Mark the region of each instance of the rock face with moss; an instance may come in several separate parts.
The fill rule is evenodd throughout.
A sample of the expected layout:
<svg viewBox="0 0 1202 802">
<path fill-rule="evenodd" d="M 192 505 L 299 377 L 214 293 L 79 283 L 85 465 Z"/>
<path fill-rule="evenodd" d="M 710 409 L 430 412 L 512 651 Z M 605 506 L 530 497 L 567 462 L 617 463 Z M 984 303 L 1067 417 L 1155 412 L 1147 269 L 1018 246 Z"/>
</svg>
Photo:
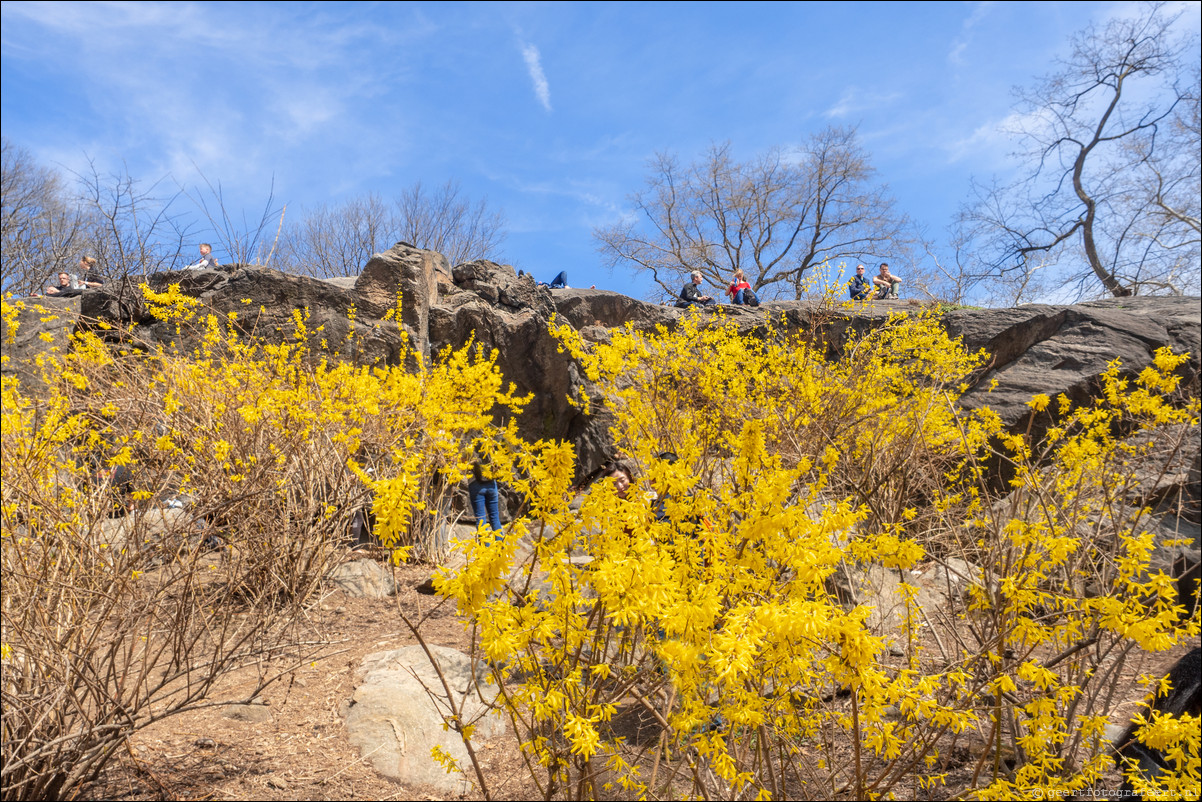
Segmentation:
<svg viewBox="0 0 1202 802">
<path fill-rule="evenodd" d="M 242 330 L 274 340 L 291 339 L 301 315 L 312 345 L 367 363 L 433 358 L 443 349 L 474 341 L 488 353 L 495 352 L 498 366 L 519 391 L 534 396 L 519 425 L 524 437 L 565 439 L 575 445 L 582 471 L 600 463 L 610 449 L 606 414 L 595 406 L 588 416 L 567 400 L 590 394 L 590 386 L 547 329 L 553 319 L 579 329 L 587 340 L 605 339 L 612 327 L 628 325 L 641 330 L 675 326 L 683 312 L 604 290 L 567 289 L 551 291 L 510 267 L 480 260 L 450 267 L 443 255 L 400 243 L 371 259 L 357 278 L 321 280 L 254 266 L 234 266 L 217 271 L 177 271 L 150 275 L 148 285 L 160 291 L 174 283 L 223 319 L 233 312 Z M 1078 402 L 1092 395 L 1111 360 L 1121 359 L 1124 371 L 1134 376 L 1151 363 L 1155 349 L 1166 346 L 1192 355 L 1182 370 L 1185 383 L 1196 385 L 1202 372 L 1199 299 L 1154 297 L 1097 301 L 1071 305 L 1031 305 L 1010 309 L 961 309 L 942 312 L 944 325 L 971 350 L 984 349 L 991 355 L 986 368 L 966 380 L 971 385 L 962 402 L 969 407 L 991 406 L 1011 428 L 1025 428 L 1032 394 L 1065 395 Z M 832 355 L 838 355 L 850 334 L 878 327 L 893 313 L 920 310 L 906 301 L 880 301 L 847 311 L 804 301 L 766 303 L 760 307 L 708 307 L 701 314 L 731 316 L 742 331 L 766 331 L 770 322 L 787 330 L 808 332 L 825 341 Z M 150 317 L 135 287 L 108 287 L 84 292 L 79 309 L 83 317 L 136 324 L 137 337 L 147 346 L 181 340 L 173 326 Z M 69 302 L 56 302 L 64 307 L 62 318 L 45 323 L 34 313 L 24 313 L 17 343 L 5 343 L 6 373 L 23 371 L 44 344 L 41 334 L 64 341 L 64 321 L 75 319 Z"/>
</svg>

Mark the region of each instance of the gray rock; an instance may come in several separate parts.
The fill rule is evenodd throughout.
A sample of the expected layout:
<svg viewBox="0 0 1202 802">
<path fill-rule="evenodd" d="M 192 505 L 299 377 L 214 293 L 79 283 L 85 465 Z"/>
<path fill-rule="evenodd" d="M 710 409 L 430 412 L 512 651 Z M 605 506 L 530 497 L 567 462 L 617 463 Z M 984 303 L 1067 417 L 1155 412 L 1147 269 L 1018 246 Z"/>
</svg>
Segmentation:
<svg viewBox="0 0 1202 802">
<path fill-rule="evenodd" d="M 366 656 L 357 675 L 357 686 L 344 718 L 349 740 L 380 774 L 406 784 L 428 786 L 441 793 L 460 794 L 469 792 L 469 779 L 475 776 L 459 733 L 442 729 L 446 717 L 452 715 L 446 689 L 421 646 L 413 646 Z M 501 735 L 505 729 L 504 719 L 486 713 L 497 692 L 486 685 L 481 672 L 464 654 L 445 647 L 430 646 L 431 653 L 437 661 L 456 706 L 465 720 L 475 724 L 472 740 L 476 745 Z M 434 745 L 454 757 L 465 774 L 449 774 L 430 757 Z"/>
<path fill-rule="evenodd" d="M 65 353 L 70 344 L 70 338 L 77 325 L 81 301 L 81 297 L 65 298 L 42 297 L 38 298 L 15 298 L 10 303 L 19 307 L 16 318 L 17 328 L 14 334 L 6 325 L 0 335 L 0 348 L 3 354 L 2 374 L 6 377 L 13 376 L 19 379 L 26 391 L 40 392 L 44 386 L 40 369 L 35 365 L 38 355 L 56 350 Z"/>
<path fill-rule="evenodd" d="M 510 311 L 533 310 L 548 320 L 555 309 L 550 290 L 539 286 L 531 275 L 518 276 L 511 265 L 501 265 L 485 260 L 477 260 L 457 265 L 453 271 L 454 281 L 459 288 L 470 291 L 490 304 Z"/>
<path fill-rule="evenodd" d="M 657 325 L 674 326 L 679 314 L 674 308 L 648 303 L 614 292 L 602 290 L 564 289 L 555 293 L 554 300 L 557 313 L 579 331 L 596 324 L 608 328 L 623 326 L 628 323 L 638 330 L 651 330 Z"/>
<path fill-rule="evenodd" d="M 225 706 L 222 715 L 226 718 L 249 723 L 264 723 L 270 721 L 272 717 L 270 709 L 266 704 L 233 704 Z"/>
<path fill-rule="evenodd" d="M 528 439 L 553 438 L 574 443 L 583 470 L 588 470 L 610 455 L 612 448 L 608 433 L 609 419 L 605 414 L 587 415 L 570 403 L 569 398 L 590 393 L 591 387 L 575 362 L 559 351 L 559 342 L 549 333 L 550 311 L 536 306 L 517 310 L 489 302 L 476 293 L 464 291 L 443 299 L 444 303 L 430 310 L 430 345 L 435 351 L 447 346 L 457 347 L 471 339 L 487 354 L 496 351 L 496 363 L 506 379 L 513 382 L 520 394 L 532 393 L 533 397 L 519 422 L 519 434 Z"/>
<path fill-rule="evenodd" d="M 417 248 L 406 243 L 397 243 L 394 247 L 371 258 L 356 281 L 355 288 L 362 310 L 373 318 L 381 319 L 396 305 L 398 292 L 401 297 L 401 321 L 419 355 L 425 360 L 430 356 L 430 344 L 428 335 L 430 306 L 438 302 L 439 277 L 451 273 L 446 258 L 437 252 Z"/>
<path fill-rule="evenodd" d="M 872 634 L 882 637 L 893 653 L 904 644 L 907 615 L 907 601 L 901 590 L 902 581 L 915 588 L 913 623 L 916 629 L 929 625 L 939 625 L 955 598 L 980 576 L 979 570 L 964 561 L 952 559 L 919 575 L 909 569 L 902 572 L 876 564 L 866 566 L 842 565 L 829 584 L 835 594 L 846 606 L 865 605 L 872 609 L 864 623 Z"/>
<path fill-rule="evenodd" d="M 396 583 L 390 571 L 369 557 L 341 564 L 331 571 L 329 577 L 338 589 L 353 597 L 383 598 L 393 595 L 396 591 Z"/>
<path fill-rule="evenodd" d="M 115 548 L 165 546 L 169 548 L 179 548 L 186 540 L 195 541 L 204 527 L 204 522 L 195 520 L 191 514 L 184 509 L 151 507 L 145 509 L 134 507 L 128 515 L 99 521 L 101 542 Z"/>
<path fill-rule="evenodd" d="M 345 290 L 354 290 L 358 276 L 343 276 L 327 277 L 320 279 L 328 283 Z"/>
<path fill-rule="evenodd" d="M 192 270 L 159 272 L 146 277 L 152 290 L 162 291 L 175 282 L 184 294 L 200 299 L 205 310 L 224 320 L 233 312 L 241 332 L 275 343 L 292 341 L 295 328 L 293 313 L 307 314 L 307 340 L 311 348 L 326 350 L 343 358 L 368 363 L 383 362 L 397 364 L 406 336 L 415 348 L 419 342 L 395 322 L 363 311 L 352 320 L 349 311 L 363 306 L 359 294 L 323 280 L 285 273 L 264 267 L 235 265 L 218 271 Z M 133 346 L 151 348 L 161 344 L 175 344 L 185 353 L 198 345 L 202 328 L 177 330 L 175 324 L 159 321 L 149 314 L 139 295 L 125 292 L 119 285 L 108 286 L 83 294 L 81 312 L 87 318 L 111 320 L 127 325 L 135 324 Z"/>
<path fill-rule="evenodd" d="M 919 585 L 940 592 L 948 597 L 960 592 L 969 586 L 976 584 L 980 585 L 982 581 L 982 573 L 980 569 L 967 561 L 956 557 L 948 557 L 941 562 L 933 566 L 921 575 L 918 581 Z"/>
<path fill-rule="evenodd" d="M 1181 371 L 1188 383 L 1198 380 L 1202 319 L 1197 299 L 1177 298 L 1143 298 L 1093 302 L 1065 307 L 1027 306 L 1012 310 L 973 310 L 951 313 L 947 318 L 950 333 L 962 336 L 969 349 L 985 348 L 993 356 L 990 366 L 975 377 L 976 385 L 961 400 L 969 409 L 988 405 L 1013 429 L 1024 428 L 1032 414 L 1026 403 L 1039 392 L 1055 398 L 1062 393 L 1078 404 L 1088 401 L 1098 390 L 1102 376 L 1112 359 L 1121 359 L 1124 372 L 1133 376 L 1151 364 L 1156 349 L 1171 345 L 1177 353 L 1190 352 L 1191 358 Z M 994 379 L 999 385 L 990 391 Z"/>
</svg>

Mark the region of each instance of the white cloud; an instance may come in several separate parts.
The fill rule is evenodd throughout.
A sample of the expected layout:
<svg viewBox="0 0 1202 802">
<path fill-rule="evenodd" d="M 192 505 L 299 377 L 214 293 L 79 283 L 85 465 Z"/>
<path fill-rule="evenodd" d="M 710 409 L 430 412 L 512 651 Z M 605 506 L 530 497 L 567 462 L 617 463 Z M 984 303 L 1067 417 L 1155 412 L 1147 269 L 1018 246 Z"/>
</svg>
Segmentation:
<svg viewBox="0 0 1202 802">
<path fill-rule="evenodd" d="M 953 64 L 960 65 L 964 63 L 963 55 L 970 43 L 972 30 L 986 15 L 993 4 L 992 2 L 980 2 L 975 5 L 973 11 L 963 24 L 960 35 L 953 42 L 947 58 Z"/>
<path fill-rule="evenodd" d="M 823 116 L 830 118 L 840 118 L 848 116 L 854 112 L 872 110 L 892 103 L 902 97 L 901 93 L 895 92 L 886 94 L 861 92 L 857 87 L 852 86 L 845 90 L 838 101 L 830 108 L 823 112 Z"/>
<path fill-rule="evenodd" d="M 544 109 L 550 113 L 551 107 L 549 85 L 541 65 L 540 54 L 537 48 L 533 45 L 524 45 L 522 51 L 529 75 L 531 79 L 535 93 Z"/>
<path fill-rule="evenodd" d="M 1026 113 L 1012 112 L 1000 120 L 994 120 L 977 127 L 970 135 L 951 142 L 945 147 L 949 163 L 955 163 L 963 160 L 991 166 L 995 169 L 1007 163 L 1024 132 L 1034 132 L 1046 129 L 1051 124 L 1045 109 L 1036 109 Z"/>
</svg>

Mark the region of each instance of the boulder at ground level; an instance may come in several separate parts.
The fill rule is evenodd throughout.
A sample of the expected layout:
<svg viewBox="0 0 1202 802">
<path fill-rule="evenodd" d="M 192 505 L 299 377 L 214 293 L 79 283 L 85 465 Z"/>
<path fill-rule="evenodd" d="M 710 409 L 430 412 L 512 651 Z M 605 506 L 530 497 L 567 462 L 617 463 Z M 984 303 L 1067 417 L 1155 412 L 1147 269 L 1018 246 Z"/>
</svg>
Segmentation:
<svg viewBox="0 0 1202 802">
<path fill-rule="evenodd" d="M 421 645 L 401 649 L 367 655 L 359 671 L 361 676 L 344 719 L 350 741 L 380 774 L 408 785 L 426 786 L 443 793 L 466 794 L 475 775 L 459 733 L 443 729 L 444 717 L 452 715 L 444 687 Z M 504 733 L 504 720 L 494 715 L 483 715 L 497 692 L 487 686 L 483 672 L 466 655 L 447 647 L 429 646 L 464 720 L 476 723 L 472 741 L 476 745 Z M 449 773 L 430 756 L 435 745 L 454 758 L 464 773 Z"/>
<path fill-rule="evenodd" d="M 351 597 L 384 598 L 393 595 L 396 591 L 396 583 L 390 571 L 371 558 L 365 558 L 341 564 L 330 572 L 330 578 L 337 588 Z"/>
</svg>

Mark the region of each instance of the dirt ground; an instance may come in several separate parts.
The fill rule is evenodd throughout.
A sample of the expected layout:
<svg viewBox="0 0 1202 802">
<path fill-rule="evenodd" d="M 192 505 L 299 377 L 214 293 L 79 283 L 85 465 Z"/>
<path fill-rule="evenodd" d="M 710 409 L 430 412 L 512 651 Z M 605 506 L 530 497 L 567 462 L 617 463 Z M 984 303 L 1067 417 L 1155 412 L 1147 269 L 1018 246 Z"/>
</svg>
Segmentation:
<svg viewBox="0 0 1202 802">
<path fill-rule="evenodd" d="M 417 643 L 398 611 L 415 620 L 425 616 L 421 629 L 426 642 L 467 651 L 469 635 L 449 604 L 437 597 L 418 593 L 415 588 L 431 575 L 429 566 L 405 566 L 397 569 L 398 594 L 386 599 L 351 598 L 340 592 L 330 592 L 312 611 L 312 629 L 331 640 L 316 657 L 299 664 L 281 662 L 266 669 L 283 675 L 260 695 L 270 714 L 265 721 L 247 721 L 229 717 L 225 702 L 243 699 L 254 689 L 260 670 L 250 666 L 229 674 L 211 697 L 218 705 L 165 719 L 138 732 L 87 793 L 89 799 L 153 800 L 219 800 L 436 799 L 463 798 L 399 784 L 377 774 L 349 743 L 342 723 L 346 704 L 353 694 L 355 673 L 366 655 Z M 525 772 L 512 730 L 480 751 L 493 796 L 499 799 L 527 799 L 541 796 Z M 981 753 L 981 745 L 966 739 L 944 755 L 948 785 L 918 793 L 915 798 L 948 799 L 969 780 Z M 1134 692 L 1134 677 L 1143 672 L 1164 672 L 1188 647 L 1159 655 L 1141 655 L 1126 668 Z M 1125 717 L 1136 710 L 1136 700 L 1130 699 L 1115 713 Z M 641 722 L 614 722 L 615 734 Z M 1119 776 L 1112 772 L 1110 788 L 1118 789 Z M 636 743 L 641 739 L 633 732 L 620 732 Z M 904 797 L 910 796 L 904 784 L 894 790 Z"/>
<path fill-rule="evenodd" d="M 342 721 L 347 701 L 352 697 L 354 673 L 367 654 L 401 648 L 417 642 L 398 615 L 398 608 L 414 618 L 431 613 L 420 629 L 429 642 L 466 651 L 469 639 L 451 605 L 434 596 L 418 594 L 414 588 L 431 574 L 428 566 L 405 566 L 396 570 L 399 590 L 395 597 L 383 599 L 354 598 L 332 591 L 313 609 L 313 628 L 333 639 L 318 658 L 294 667 L 283 662 L 268 669 L 285 674 L 260 695 L 271 713 L 264 723 L 228 718 L 225 704 L 164 719 L 139 732 L 88 793 L 88 798 L 135 800 L 228 800 L 447 799 L 379 776 L 348 742 Z M 492 787 L 499 798 L 529 798 L 530 791 L 511 731 L 483 753 Z M 251 666 L 230 674 L 218 687 L 213 700 L 242 700 L 255 685 L 259 671 Z"/>
</svg>

